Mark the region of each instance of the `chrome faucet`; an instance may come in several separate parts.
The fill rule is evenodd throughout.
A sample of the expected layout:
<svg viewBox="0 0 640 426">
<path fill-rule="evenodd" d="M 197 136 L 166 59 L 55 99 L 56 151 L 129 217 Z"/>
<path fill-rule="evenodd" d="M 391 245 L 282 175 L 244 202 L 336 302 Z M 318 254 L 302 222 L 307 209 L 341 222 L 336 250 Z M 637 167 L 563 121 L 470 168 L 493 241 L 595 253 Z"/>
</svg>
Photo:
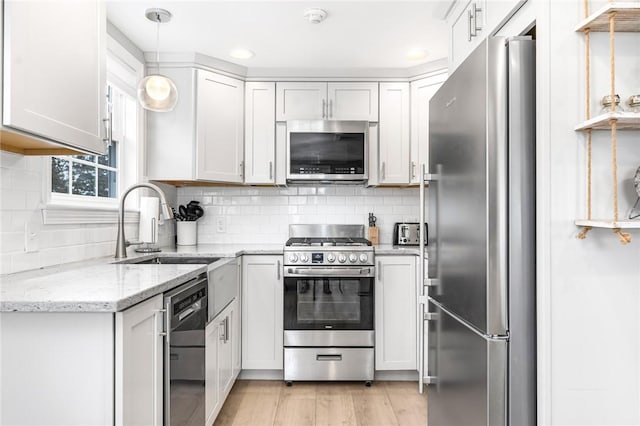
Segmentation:
<svg viewBox="0 0 640 426">
<path fill-rule="evenodd" d="M 127 258 L 126 249 L 129 246 L 133 244 L 125 239 L 124 226 L 124 206 L 126 198 L 131 191 L 137 188 L 148 188 L 154 190 L 160 197 L 162 215 L 168 220 L 174 218 L 172 211 L 168 205 L 164 192 L 156 185 L 149 183 L 139 183 L 131 186 L 124 191 L 119 204 L 118 223 L 118 228 L 115 257 L 117 259 L 122 259 Z"/>
</svg>

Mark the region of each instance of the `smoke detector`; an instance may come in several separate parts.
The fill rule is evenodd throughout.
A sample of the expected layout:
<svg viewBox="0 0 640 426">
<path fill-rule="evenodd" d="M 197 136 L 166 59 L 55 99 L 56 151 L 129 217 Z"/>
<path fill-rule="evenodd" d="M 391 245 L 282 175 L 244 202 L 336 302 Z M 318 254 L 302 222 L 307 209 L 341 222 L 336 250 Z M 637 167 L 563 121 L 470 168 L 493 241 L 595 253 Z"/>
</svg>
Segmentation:
<svg viewBox="0 0 640 426">
<path fill-rule="evenodd" d="M 314 24 L 318 24 L 322 22 L 327 16 L 327 12 L 324 10 L 317 8 L 313 8 L 305 11 L 304 16 L 310 23 Z"/>
</svg>

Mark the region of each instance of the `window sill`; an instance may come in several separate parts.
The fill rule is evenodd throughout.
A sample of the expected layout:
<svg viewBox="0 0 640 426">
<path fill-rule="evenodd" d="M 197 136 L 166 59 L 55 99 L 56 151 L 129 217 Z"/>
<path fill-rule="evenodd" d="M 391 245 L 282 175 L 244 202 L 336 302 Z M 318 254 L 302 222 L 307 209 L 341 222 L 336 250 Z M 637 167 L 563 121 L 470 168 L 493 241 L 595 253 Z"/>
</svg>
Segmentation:
<svg viewBox="0 0 640 426">
<path fill-rule="evenodd" d="M 61 204 L 48 204 L 42 208 L 43 224 L 48 225 L 71 225 L 75 224 L 79 225 L 86 224 L 116 224 L 118 221 L 118 208 L 104 206 L 98 207 L 93 206 L 89 207 L 83 207 Z M 125 211 L 124 220 L 125 223 L 138 223 L 139 219 L 139 211 Z"/>
</svg>

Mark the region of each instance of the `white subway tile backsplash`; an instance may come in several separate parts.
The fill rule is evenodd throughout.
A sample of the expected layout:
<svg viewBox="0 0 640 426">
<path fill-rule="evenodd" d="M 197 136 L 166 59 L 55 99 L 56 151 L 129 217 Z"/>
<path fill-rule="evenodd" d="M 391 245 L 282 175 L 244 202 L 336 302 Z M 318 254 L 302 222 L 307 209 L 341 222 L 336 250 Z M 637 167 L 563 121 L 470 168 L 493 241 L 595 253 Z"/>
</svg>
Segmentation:
<svg viewBox="0 0 640 426">
<path fill-rule="evenodd" d="M 381 244 L 391 244 L 393 223 L 418 216 L 419 205 L 418 188 L 369 188 L 350 186 L 305 186 L 285 188 L 268 187 L 234 188 L 203 188 L 203 198 L 194 198 L 193 190 L 178 189 L 178 198 L 186 203 L 192 199 L 200 200 L 205 210 L 205 216 L 199 221 L 198 238 L 199 243 L 256 243 L 277 244 L 284 243 L 288 237 L 289 224 L 303 223 L 362 224 L 368 226 L 368 213 L 373 212 L 378 218 L 378 225 L 381 229 Z M 224 217 L 227 226 L 224 233 L 217 232 L 216 223 L 218 217 Z"/>
</svg>

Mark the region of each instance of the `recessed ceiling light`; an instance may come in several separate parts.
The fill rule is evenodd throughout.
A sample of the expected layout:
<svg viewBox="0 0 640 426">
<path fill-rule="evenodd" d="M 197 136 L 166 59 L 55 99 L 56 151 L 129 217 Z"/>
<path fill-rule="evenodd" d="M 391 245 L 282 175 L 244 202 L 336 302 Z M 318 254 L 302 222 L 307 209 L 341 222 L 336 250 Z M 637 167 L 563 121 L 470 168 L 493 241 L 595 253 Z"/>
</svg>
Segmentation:
<svg viewBox="0 0 640 426">
<path fill-rule="evenodd" d="M 237 48 L 232 50 L 231 50 L 229 54 L 234 58 L 239 59 L 247 59 L 252 58 L 255 54 L 251 51 L 247 49 L 241 48 Z"/>
<path fill-rule="evenodd" d="M 321 23 L 327 16 L 327 12 L 325 10 L 317 8 L 310 8 L 312 9 L 308 9 L 304 12 L 304 16 L 310 23 L 317 24 Z"/>
<path fill-rule="evenodd" d="M 416 49 L 411 49 L 405 54 L 406 58 L 411 61 L 417 61 L 425 59 L 427 56 L 427 51 L 423 49 L 415 48 Z"/>
</svg>

